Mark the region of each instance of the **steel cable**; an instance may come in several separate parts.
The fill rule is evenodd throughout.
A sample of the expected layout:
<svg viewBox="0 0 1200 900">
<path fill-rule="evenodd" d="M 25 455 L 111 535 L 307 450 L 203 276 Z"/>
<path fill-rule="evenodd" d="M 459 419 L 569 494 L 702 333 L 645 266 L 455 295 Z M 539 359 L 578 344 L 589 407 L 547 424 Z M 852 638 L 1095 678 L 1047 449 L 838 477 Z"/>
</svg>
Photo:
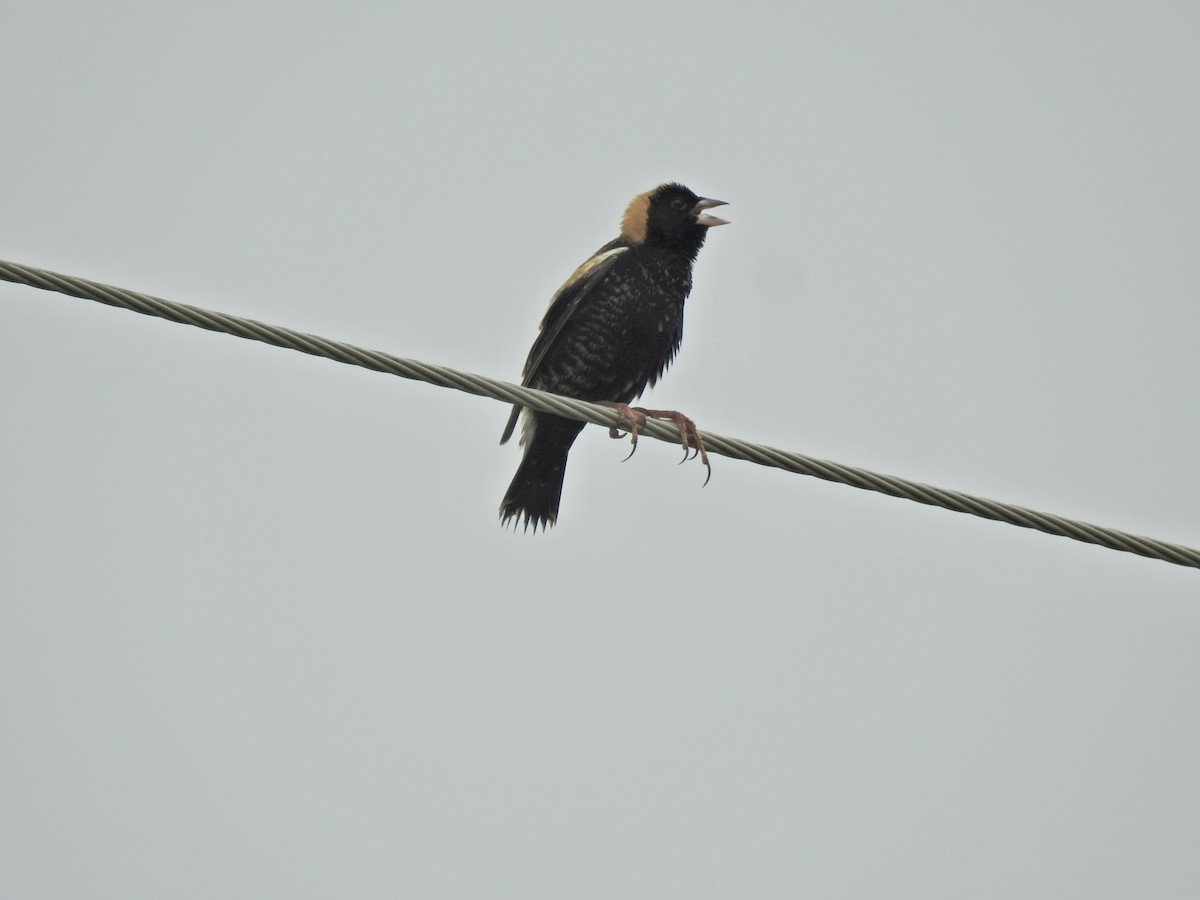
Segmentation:
<svg viewBox="0 0 1200 900">
<path fill-rule="evenodd" d="M 411 379 L 606 426 L 617 425 L 617 414 L 610 408 L 424 362 L 404 358 L 241 317 L 229 315 L 45 270 L 0 260 L 0 279 L 56 292 L 289 349 Z M 702 431 L 709 452 L 893 496 L 1185 566 L 1200 568 L 1200 550 L 917 482 Z M 641 434 L 676 443 L 679 435 L 674 426 L 650 418 Z"/>
</svg>

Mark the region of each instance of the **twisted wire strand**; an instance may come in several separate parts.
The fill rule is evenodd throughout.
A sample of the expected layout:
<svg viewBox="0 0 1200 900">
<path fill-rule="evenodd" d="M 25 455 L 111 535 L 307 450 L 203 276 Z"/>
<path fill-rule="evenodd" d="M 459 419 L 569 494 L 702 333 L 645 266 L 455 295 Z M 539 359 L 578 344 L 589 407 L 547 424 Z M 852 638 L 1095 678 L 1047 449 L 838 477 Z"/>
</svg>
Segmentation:
<svg viewBox="0 0 1200 900">
<path fill-rule="evenodd" d="M 0 260 L 0 279 L 30 286 L 240 337 L 378 371 L 610 427 L 618 424 L 616 413 L 610 408 L 424 362 L 408 359 L 245 318 L 233 316 L 71 276 Z M 703 432 L 705 443 L 709 452 L 893 496 L 1185 566 L 1200 568 L 1200 550 L 1038 511 L 720 435 Z M 641 433 L 671 443 L 679 441 L 676 427 L 650 418 Z"/>
</svg>

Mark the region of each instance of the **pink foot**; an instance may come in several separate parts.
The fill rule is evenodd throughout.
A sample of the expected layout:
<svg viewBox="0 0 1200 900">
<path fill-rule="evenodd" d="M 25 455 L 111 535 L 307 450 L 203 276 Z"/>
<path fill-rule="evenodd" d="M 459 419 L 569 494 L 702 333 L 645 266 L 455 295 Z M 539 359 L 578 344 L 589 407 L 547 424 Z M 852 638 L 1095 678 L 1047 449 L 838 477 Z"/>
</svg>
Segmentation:
<svg viewBox="0 0 1200 900">
<path fill-rule="evenodd" d="M 609 428 L 610 438 L 618 439 L 624 436 L 619 429 L 624 428 L 630 436 L 632 447 L 630 453 L 625 459 L 629 459 L 636 450 L 638 435 L 648 417 L 673 422 L 679 430 L 680 442 L 684 450 L 684 458 L 681 463 L 689 458 L 689 451 L 693 451 L 691 458 L 699 457 L 707 472 L 705 486 L 711 478 L 711 467 L 702 437 L 693 420 L 676 411 L 662 410 L 654 410 L 638 407 L 630 407 L 626 404 L 606 401 L 601 401 L 602 405 L 608 406 L 616 410 L 618 417 L 618 424 Z"/>
</svg>

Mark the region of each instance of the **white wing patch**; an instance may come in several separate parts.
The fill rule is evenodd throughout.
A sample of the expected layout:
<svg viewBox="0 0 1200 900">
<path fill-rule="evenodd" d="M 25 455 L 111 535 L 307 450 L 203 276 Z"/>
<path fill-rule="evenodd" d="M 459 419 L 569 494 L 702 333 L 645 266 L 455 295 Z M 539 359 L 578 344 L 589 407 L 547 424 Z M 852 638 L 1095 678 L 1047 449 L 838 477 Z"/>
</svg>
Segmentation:
<svg viewBox="0 0 1200 900">
<path fill-rule="evenodd" d="M 524 447 L 528 446 L 532 441 L 536 428 L 536 421 L 531 411 L 527 408 L 523 407 L 521 411 L 521 435 L 519 441 L 519 446 Z"/>
<path fill-rule="evenodd" d="M 603 253 L 598 254 L 588 259 L 576 269 L 550 300 L 549 307 L 551 307 L 568 288 L 584 279 L 608 260 L 620 254 L 628 251 L 629 247 L 618 247 Z"/>
<path fill-rule="evenodd" d="M 599 268 L 618 255 L 629 250 L 628 246 L 620 246 L 595 255 L 578 267 L 550 300 L 549 309 L 553 308 L 563 294 L 573 286 L 587 278 Z M 529 408 L 521 407 L 520 414 L 521 435 L 519 442 L 522 447 L 528 446 L 533 439 L 536 428 L 536 419 Z M 549 318 L 549 312 L 538 327 L 543 331 Z M 570 315 L 571 310 L 565 310 L 557 320 Z M 585 348 L 581 345 L 576 350 L 581 352 Z M 524 374 L 529 375 L 528 363 Z"/>
</svg>

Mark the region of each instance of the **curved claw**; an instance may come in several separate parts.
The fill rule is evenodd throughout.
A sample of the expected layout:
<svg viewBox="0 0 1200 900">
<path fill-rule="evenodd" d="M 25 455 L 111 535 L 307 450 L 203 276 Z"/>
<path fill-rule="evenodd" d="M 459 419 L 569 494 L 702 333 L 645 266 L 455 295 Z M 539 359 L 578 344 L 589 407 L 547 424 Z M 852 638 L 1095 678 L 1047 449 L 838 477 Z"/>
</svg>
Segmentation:
<svg viewBox="0 0 1200 900">
<path fill-rule="evenodd" d="M 702 488 L 706 486 L 711 478 L 712 472 L 712 468 L 710 464 L 707 459 L 703 462 L 707 471 L 706 477 L 704 483 L 702 484 Z"/>
<path fill-rule="evenodd" d="M 609 426 L 609 436 L 614 439 L 621 439 L 628 435 L 631 442 L 631 448 L 629 453 L 621 462 L 627 461 L 635 454 L 637 447 L 640 427 L 644 424 L 645 418 L 644 413 L 638 408 L 630 408 L 626 404 L 613 401 L 598 401 L 603 405 L 616 409 L 618 416 L 617 424 Z M 626 428 L 623 432 L 620 427 Z"/>
</svg>

